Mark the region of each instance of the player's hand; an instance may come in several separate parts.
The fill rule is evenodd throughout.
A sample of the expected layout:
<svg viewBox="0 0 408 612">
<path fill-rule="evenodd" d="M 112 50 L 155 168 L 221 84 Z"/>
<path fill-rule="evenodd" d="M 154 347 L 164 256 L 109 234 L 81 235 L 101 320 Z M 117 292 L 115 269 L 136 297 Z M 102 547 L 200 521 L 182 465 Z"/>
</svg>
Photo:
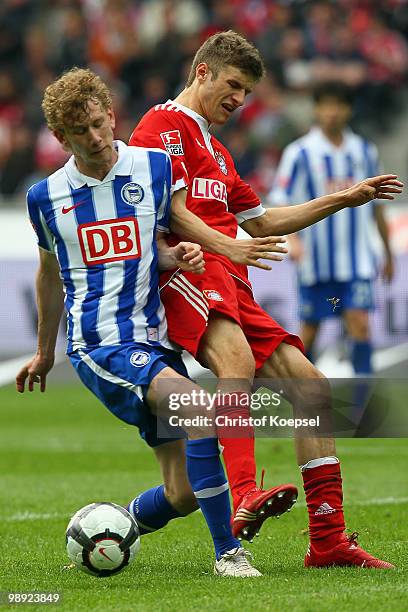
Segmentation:
<svg viewBox="0 0 408 612">
<path fill-rule="evenodd" d="M 365 179 L 349 188 L 344 190 L 343 193 L 346 196 L 347 206 L 353 207 L 361 205 L 375 199 L 393 200 L 397 194 L 401 193 L 403 189 L 403 183 L 399 181 L 397 175 L 391 174 L 387 174 Z"/>
<path fill-rule="evenodd" d="M 205 270 L 205 263 L 203 253 L 199 244 L 188 242 L 181 242 L 173 248 L 177 267 L 183 269 L 181 270 L 192 272 L 198 274 L 202 274 Z"/>
<path fill-rule="evenodd" d="M 285 237 L 270 237 L 243 239 L 238 239 L 231 242 L 228 247 L 227 257 L 234 263 L 242 264 L 259 268 L 266 270 L 271 270 L 270 266 L 260 261 L 260 259 L 265 259 L 275 261 L 282 261 L 283 258 L 281 254 L 285 254 L 289 251 L 283 245 L 286 241 Z"/>
<path fill-rule="evenodd" d="M 393 259 L 391 255 L 387 255 L 386 259 L 383 266 L 382 272 L 382 276 L 385 282 L 390 283 L 392 280 L 394 276 L 394 264 Z"/>
<path fill-rule="evenodd" d="M 16 377 L 16 387 L 18 392 L 23 393 L 25 389 L 25 383 L 28 378 L 28 388 L 31 393 L 34 389 L 34 384 L 39 382 L 41 392 L 44 392 L 46 388 L 46 377 L 48 373 L 52 368 L 54 363 L 54 357 L 48 358 L 39 355 L 35 355 L 26 365 L 22 367 Z"/>
</svg>

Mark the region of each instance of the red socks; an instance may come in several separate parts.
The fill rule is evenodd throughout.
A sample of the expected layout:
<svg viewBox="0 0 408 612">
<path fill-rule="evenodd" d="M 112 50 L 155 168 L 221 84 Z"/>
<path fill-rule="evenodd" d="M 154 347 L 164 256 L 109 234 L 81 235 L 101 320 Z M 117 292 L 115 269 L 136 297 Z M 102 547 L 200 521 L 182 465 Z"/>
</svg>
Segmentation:
<svg viewBox="0 0 408 612">
<path fill-rule="evenodd" d="M 254 455 L 254 437 L 250 438 L 220 438 L 219 441 L 223 448 L 223 456 L 233 501 L 234 513 L 240 504 L 245 493 L 256 486 L 256 467 Z"/>
<path fill-rule="evenodd" d="M 223 404 L 216 406 L 217 424 L 217 433 L 219 442 L 223 448 L 223 456 L 233 501 L 234 513 L 240 504 L 245 493 L 256 486 L 256 469 L 254 445 L 254 429 L 249 425 L 244 424 L 251 415 L 247 404 L 248 394 L 244 392 L 230 392 L 230 399 L 225 398 L 229 396 L 225 394 Z"/>
<path fill-rule="evenodd" d="M 343 503 L 342 482 L 339 460 L 333 457 L 326 457 L 309 461 L 302 469 L 302 473 L 309 517 L 309 530 L 311 542 L 315 548 L 321 551 L 325 551 L 335 546 L 340 540 L 345 528 L 342 501 Z"/>
</svg>

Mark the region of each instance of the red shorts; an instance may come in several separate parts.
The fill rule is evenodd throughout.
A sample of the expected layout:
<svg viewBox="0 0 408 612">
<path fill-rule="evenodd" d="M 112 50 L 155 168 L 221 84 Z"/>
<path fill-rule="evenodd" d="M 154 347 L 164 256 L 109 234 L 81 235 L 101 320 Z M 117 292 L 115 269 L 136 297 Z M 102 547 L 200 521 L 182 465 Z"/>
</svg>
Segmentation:
<svg viewBox="0 0 408 612">
<path fill-rule="evenodd" d="M 256 364 L 256 369 L 260 368 L 282 342 L 295 346 L 304 351 L 303 344 L 298 336 L 288 333 L 255 302 L 250 287 L 228 273 L 219 261 L 207 261 L 205 275 L 197 275 L 189 272 L 165 273 L 161 276 L 161 299 L 165 307 L 169 338 L 196 357 L 201 339 L 206 330 L 211 310 L 221 313 L 235 321 L 240 325 L 251 348 Z"/>
</svg>

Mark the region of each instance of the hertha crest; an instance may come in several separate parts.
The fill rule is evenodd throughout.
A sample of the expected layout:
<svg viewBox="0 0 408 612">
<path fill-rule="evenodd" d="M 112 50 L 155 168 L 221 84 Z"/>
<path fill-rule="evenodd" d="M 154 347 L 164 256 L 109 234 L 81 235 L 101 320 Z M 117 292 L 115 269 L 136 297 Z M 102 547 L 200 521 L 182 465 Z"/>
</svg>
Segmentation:
<svg viewBox="0 0 408 612">
<path fill-rule="evenodd" d="M 220 168 L 224 175 L 228 175 L 228 171 L 225 159 L 221 152 L 217 151 L 215 151 L 215 158 L 220 167 Z"/>
</svg>

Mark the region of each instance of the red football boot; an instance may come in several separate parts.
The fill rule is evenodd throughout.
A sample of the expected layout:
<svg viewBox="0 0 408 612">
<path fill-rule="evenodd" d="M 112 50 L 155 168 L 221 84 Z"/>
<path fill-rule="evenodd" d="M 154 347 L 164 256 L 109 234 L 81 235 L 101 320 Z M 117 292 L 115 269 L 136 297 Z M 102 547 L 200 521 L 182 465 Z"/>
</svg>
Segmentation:
<svg viewBox="0 0 408 612">
<path fill-rule="evenodd" d="M 376 558 L 368 553 L 357 544 L 358 533 L 356 532 L 349 536 L 344 535 L 342 540 L 332 548 L 326 551 L 319 551 L 310 543 L 304 562 L 305 567 L 354 566 L 365 568 L 386 569 L 395 569 L 395 566 L 388 562 Z"/>
<path fill-rule="evenodd" d="M 295 485 L 291 484 L 280 485 L 267 490 L 263 490 L 263 484 L 264 470 L 262 473 L 261 486 L 253 488 L 245 494 L 232 519 L 232 534 L 240 540 L 244 539 L 252 543 L 254 536 L 259 536 L 259 530 L 266 519 L 273 516 L 277 518 L 285 512 L 290 511 L 298 496 L 298 491 Z"/>
</svg>

